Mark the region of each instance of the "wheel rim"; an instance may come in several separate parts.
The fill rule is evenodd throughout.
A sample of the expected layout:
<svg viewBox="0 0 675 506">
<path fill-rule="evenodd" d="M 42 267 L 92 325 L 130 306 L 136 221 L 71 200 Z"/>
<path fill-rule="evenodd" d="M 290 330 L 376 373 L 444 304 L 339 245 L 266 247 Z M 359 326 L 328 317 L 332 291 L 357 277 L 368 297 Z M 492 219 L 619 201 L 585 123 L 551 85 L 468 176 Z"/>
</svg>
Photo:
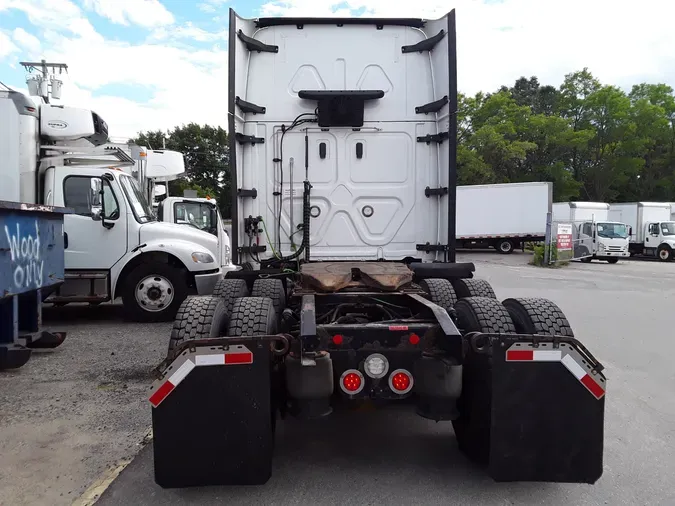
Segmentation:
<svg viewBox="0 0 675 506">
<path fill-rule="evenodd" d="M 669 258 L 670 254 L 670 252 L 666 249 L 662 249 L 659 253 L 660 257 L 662 260 L 666 260 Z"/>
<path fill-rule="evenodd" d="M 158 312 L 167 308 L 172 302 L 174 298 L 174 288 L 171 282 L 163 276 L 159 275 L 150 275 L 142 279 L 136 286 L 135 295 L 136 300 L 139 306 L 145 310 L 151 312 Z"/>
<path fill-rule="evenodd" d="M 500 243 L 500 250 L 503 252 L 510 252 L 512 248 L 512 244 L 508 241 L 504 241 Z"/>
</svg>

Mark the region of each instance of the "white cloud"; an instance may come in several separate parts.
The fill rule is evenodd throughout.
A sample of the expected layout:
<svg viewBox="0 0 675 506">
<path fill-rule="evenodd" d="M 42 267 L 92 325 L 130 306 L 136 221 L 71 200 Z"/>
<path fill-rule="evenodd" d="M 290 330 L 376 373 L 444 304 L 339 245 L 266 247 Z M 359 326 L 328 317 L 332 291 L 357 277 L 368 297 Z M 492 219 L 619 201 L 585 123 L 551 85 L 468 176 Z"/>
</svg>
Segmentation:
<svg viewBox="0 0 675 506">
<path fill-rule="evenodd" d="M 675 58 L 675 30 L 671 27 L 675 14 L 675 3 L 670 0 L 646 0 L 640 4 L 627 0 L 503 0 L 499 2 L 486 2 L 479 0 L 417 0 L 413 2 L 396 2 L 388 0 L 284 0 L 265 3 L 261 8 L 261 16 L 318 16 L 345 15 L 345 5 L 353 13 L 365 8 L 365 16 L 438 18 L 456 7 L 458 48 L 458 75 L 460 90 L 471 93 L 480 90 L 492 91 L 503 84 L 509 84 L 519 77 L 537 75 L 542 83 L 559 85 L 565 74 L 587 66 L 602 82 L 626 86 L 643 80 L 659 81 L 675 85 L 675 68 L 671 63 Z"/>
<path fill-rule="evenodd" d="M 2 31 L 0 31 L 0 60 L 11 54 L 18 51 L 17 47 L 12 41 L 9 35 Z"/>
<path fill-rule="evenodd" d="M 182 26 L 162 27 L 155 30 L 152 34 L 149 40 L 167 40 L 188 39 L 199 42 L 227 41 L 228 35 L 227 29 L 217 32 L 210 32 L 195 26 L 190 22 Z"/>
<path fill-rule="evenodd" d="M 97 14 L 110 20 L 115 23 L 123 25 L 133 24 L 145 27 L 166 26 L 174 23 L 174 15 L 169 11 L 157 0 L 84 0 L 83 5 L 88 9 L 93 9 Z"/>
<path fill-rule="evenodd" d="M 40 42 L 38 38 L 19 27 L 13 31 L 13 38 L 16 43 L 24 49 L 31 55 L 37 55 L 40 51 Z"/>
<path fill-rule="evenodd" d="M 221 8 L 230 0 L 205 0 L 205 2 L 199 3 L 197 6 L 200 10 L 206 13 L 214 13 Z"/>
</svg>

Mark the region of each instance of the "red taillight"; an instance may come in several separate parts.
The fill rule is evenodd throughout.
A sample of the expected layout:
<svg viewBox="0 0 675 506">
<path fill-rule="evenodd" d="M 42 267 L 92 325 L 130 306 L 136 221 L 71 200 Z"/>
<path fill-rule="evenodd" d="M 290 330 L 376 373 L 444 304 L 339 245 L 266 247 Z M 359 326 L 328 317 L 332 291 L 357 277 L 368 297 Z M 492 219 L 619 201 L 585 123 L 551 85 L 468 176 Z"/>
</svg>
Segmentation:
<svg viewBox="0 0 675 506">
<path fill-rule="evenodd" d="M 354 392 L 358 390 L 362 383 L 361 378 L 357 374 L 353 373 L 348 373 L 343 379 L 343 384 L 346 390 L 350 392 Z"/>
<path fill-rule="evenodd" d="M 415 335 L 414 333 L 409 336 L 409 340 L 410 344 L 415 345 L 419 344 L 420 340 L 420 338 L 416 333 Z"/>
<path fill-rule="evenodd" d="M 341 345 L 343 342 L 343 336 L 338 334 L 333 336 L 332 340 L 335 345 Z"/>
<path fill-rule="evenodd" d="M 351 369 L 346 371 L 341 375 L 340 382 L 340 386 L 342 390 L 346 393 L 350 395 L 354 395 L 358 393 L 363 389 L 364 385 L 364 378 L 363 374 L 359 370 Z"/>
<path fill-rule="evenodd" d="M 394 371 L 393 371 L 389 377 L 389 385 L 392 391 L 398 394 L 406 394 L 412 389 L 413 385 L 413 379 L 411 374 L 407 371 L 403 369 L 399 369 Z"/>
</svg>

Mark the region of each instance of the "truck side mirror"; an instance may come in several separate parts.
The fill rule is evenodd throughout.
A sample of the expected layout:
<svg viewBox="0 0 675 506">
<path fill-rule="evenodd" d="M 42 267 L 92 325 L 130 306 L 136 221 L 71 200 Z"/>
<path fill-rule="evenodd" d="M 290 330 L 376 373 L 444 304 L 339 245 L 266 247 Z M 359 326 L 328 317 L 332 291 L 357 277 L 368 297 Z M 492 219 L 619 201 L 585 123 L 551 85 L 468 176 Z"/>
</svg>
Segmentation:
<svg viewBox="0 0 675 506">
<path fill-rule="evenodd" d="M 629 226 L 628 229 L 628 233 L 629 237 L 632 236 L 632 227 Z"/>
</svg>

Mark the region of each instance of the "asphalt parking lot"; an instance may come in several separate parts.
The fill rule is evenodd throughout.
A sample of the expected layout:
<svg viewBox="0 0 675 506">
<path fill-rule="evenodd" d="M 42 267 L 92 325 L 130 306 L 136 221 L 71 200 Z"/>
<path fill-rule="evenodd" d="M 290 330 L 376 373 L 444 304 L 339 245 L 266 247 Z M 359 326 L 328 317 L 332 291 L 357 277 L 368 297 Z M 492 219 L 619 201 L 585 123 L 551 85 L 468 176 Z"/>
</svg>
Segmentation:
<svg viewBox="0 0 675 506">
<path fill-rule="evenodd" d="M 273 477 L 264 487 L 164 490 L 153 484 L 152 445 L 138 446 L 150 425 L 150 411 L 146 401 L 150 370 L 163 357 L 169 325 L 136 325 L 123 322 L 116 307 L 64 308 L 46 313 L 48 326 L 70 331 L 63 347 L 38 355 L 19 371 L 0 375 L 0 504 L 70 504 L 110 468 L 137 455 L 100 497 L 97 505 L 212 504 L 220 503 L 247 504 L 555 504 L 593 505 L 675 504 L 675 448 L 675 366 L 675 342 L 671 323 L 675 298 L 675 264 L 632 260 L 612 265 L 604 263 L 574 264 L 558 269 L 543 269 L 527 266 L 527 256 L 518 252 L 510 256 L 476 252 L 459 254 L 458 261 L 474 261 L 478 276 L 490 281 L 500 299 L 515 296 L 543 296 L 553 300 L 565 311 L 577 336 L 605 366 L 608 385 L 605 424 L 605 472 L 595 485 L 523 483 L 495 484 L 458 452 L 450 424 L 428 422 L 407 411 L 359 412 L 313 422 L 286 421 L 279 425 Z"/>
</svg>

